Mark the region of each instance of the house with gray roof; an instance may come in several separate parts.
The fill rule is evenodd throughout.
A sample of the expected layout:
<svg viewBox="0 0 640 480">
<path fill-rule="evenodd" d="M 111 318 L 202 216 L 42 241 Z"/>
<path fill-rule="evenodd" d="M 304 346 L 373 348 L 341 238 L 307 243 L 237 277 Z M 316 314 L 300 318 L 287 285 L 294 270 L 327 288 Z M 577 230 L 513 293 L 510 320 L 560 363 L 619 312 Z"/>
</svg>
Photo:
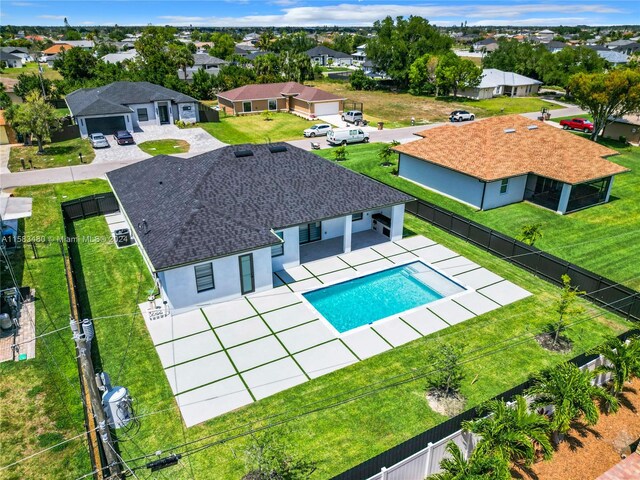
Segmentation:
<svg viewBox="0 0 640 480">
<path fill-rule="evenodd" d="M 323 66 L 347 66 L 352 65 L 353 61 L 352 55 L 334 50 L 324 46 L 317 46 L 305 52 L 310 58 L 313 63 Z"/>
<path fill-rule="evenodd" d="M 507 72 L 496 69 L 484 69 L 482 74 L 481 83 L 476 87 L 463 90 L 459 94 L 466 97 L 477 99 L 485 99 L 503 95 L 514 97 L 519 96 L 528 96 L 536 94 L 542 82 L 522 75 L 511 72 Z"/>
<path fill-rule="evenodd" d="M 326 254 L 328 242 L 346 253 L 362 239 L 374 237 L 381 242 L 398 240 L 402 237 L 404 206 L 412 197 L 302 149 L 283 143 L 258 145 L 252 144 L 228 146 L 187 159 L 161 155 L 109 172 L 107 177 L 120 205 L 120 209 L 141 252 L 158 285 L 162 298 L 174 312 L 272 289 L 277 278 L 274 273 Z"/>
<path fill-rule="evenodd" d="M 72 115 L 79 127 L 81 135 L 85 137 L 92 133 L 98 132 L 108 134 L 121 130 L 133 131 L 137 129 L 144 129 L 144 125 L 158 125 L 171 124 L 179 120 L 189 123 L 199 122 L 199 104 L 197 100 L 187 95 L 147 82 L 128 82 L 122 81 L 112 83 L 101 87 L 77 90 L 66 96 L 65 100 Z"/>
<path fill-rule="evenodd" d="M 2 52 L 13 55 L 13 56 L 21 58 L 21 66 L 28 62 L 33 61 L 33 58 L 28 49 L 24 47 L 18 47 L 6 46 L 1 48 Z"/>
<path fill-rule="evenodd" d="M 3 50 L 0 50 L 0 66 L 5 64 L 7 68 L 23 68 L 23 59 L 15 54 L 9 53 Z"/>
</svg>

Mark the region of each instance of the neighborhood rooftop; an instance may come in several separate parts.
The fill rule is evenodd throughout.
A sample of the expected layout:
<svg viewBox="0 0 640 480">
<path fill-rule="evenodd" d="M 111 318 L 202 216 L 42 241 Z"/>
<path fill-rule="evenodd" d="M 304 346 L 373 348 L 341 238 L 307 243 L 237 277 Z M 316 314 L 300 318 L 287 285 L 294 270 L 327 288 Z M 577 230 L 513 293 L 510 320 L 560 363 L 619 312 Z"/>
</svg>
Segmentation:
<svg viewBox="0 0 640 480">
<path fill-rule="evenodd" d="M 187 159 L 159 156 L 109 172 L 107 176 L 142 245 L 155 269 L 159 270 L 277 244 L 281 241 L 271 230 L 337 217 L 380 207 L 401 204 L 413 199 L 408 195 L 298 148 L 286 144 L 252 145 L 227 146 Z"/>
<path fill-rule="evenodd" d="M 602 158 L 617 154 L 614 150 L 548 125 L 516 115 L 489 118 L 458 127 L 450 125 L 416 133 L 424 139 L 395 147 L 396 151 L 472 176 L 484 181 L 492 181 L 532 173 L 570 184 L 576 184 L 628 171 L 628 169 Z"/>
<path fill-rule="evenodd" d="M 146 103 L 156 101 L 171 100 L 175 102 L 197 102 L 193 97 L 147 82 L 128 82 L 122 81 L 112 83 L 101 87 L 89 89 L 79 89 L 66 96 L 66 102 L 74 116 L 101 115 L 108 113 L 131 113 L 131 109 L 125 105 Z"/>
<path fill-rule="evenodd" d="M 483 88 L 496 87 L 501 85 L 512 86 L 524 86 L 534 84 L 542 84 L 542 82 L 516 73 L 503 71 L 491 68 L 488 68 L 483 70 L 481 82 L 476 88 Z"/>
<path fill-rule="evenodd" d="M 296 82 L 284 82 L 280 83 L 258 84 L 247 85 L 224 92 L 218 94 L 219 97 L 232 101 L 237 101 L 263 99 L 271 99 L 286 96 L 292 96 L 305 101 L 319 101 L 344 100 L 344 98 L 322 90 L 312 87 L 306 86 Z"/>
</svg>

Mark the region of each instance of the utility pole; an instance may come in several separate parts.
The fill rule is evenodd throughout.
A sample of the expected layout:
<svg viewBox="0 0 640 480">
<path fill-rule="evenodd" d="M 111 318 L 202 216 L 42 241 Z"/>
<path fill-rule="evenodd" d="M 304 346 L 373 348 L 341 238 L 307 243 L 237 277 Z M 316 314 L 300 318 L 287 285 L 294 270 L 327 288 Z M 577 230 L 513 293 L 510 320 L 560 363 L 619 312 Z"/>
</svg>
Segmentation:
<svg viewBox="0 0 640 480">
<path fill-rule="evenodd" d="M 114 449 L 110 431 L 107 421 L 106 415 L 103 409 L 101 398 L 95 379 L 95 374 L 91 358 L 91 352 L 86 340 L 85 335 L 80 333 L 80 328 L 78 323 L 72 316 L 70 321 L 79 356 L 83 379 L 89 396 L 92 411 L 96 421 L 104 452 L 112 479 L 124 479 L 124 477 L 119 460 Z"/>
</svg>

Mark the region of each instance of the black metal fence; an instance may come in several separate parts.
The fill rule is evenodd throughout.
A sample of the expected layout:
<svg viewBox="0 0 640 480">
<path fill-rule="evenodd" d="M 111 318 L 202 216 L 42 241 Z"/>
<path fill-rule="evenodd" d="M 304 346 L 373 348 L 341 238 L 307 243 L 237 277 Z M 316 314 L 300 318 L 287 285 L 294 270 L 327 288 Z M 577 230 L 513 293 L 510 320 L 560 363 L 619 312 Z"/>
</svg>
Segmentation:
<svg viewBox="0 0 640 480">
<path fill-rule="evenodd" d="M 110 192 L 93 195 L 61 203 L 64 222 L 68 222 L 100 215 L 114 213 L 119 211 L 119 206 L 114 194 Z"/>
<path fill-rule="evenodd" d="M 479 417 L 482 413 L 475 407 L 447 420 L 440 424 L 356 466 L 332 478 L 332 480 L 363 480 L 378 474 L 383 467 L 390 467 L 415 454 L 426 448 L 429 443 L 436 443 L 460 430 L 463 422 Z M 492 398 L 511 402 L 516 395 L 523 395 L 532 384 L 530 379 Z M 597 355 L 581 354 L 568 361 L 580 367 L 587 364 L 599 356 Z M 640 330 L 631 330 L 617 337 L 624 341 L 632 335 L 640 335 Z"/>
<path fill-rule="evenodd" d="M 406 211 L 501 258 L 522 268 L 556 285 L 562 285 L 562 277 L 565 273 L 571 277 L 572 283 L 588 293 L 584 297 L 606 309 L 631 320 L 640 321 L 640 293 L 630 288 L 557 257 L 457 214 L 422 200 L 416 200 L 406 205 Z"/>
</svg>

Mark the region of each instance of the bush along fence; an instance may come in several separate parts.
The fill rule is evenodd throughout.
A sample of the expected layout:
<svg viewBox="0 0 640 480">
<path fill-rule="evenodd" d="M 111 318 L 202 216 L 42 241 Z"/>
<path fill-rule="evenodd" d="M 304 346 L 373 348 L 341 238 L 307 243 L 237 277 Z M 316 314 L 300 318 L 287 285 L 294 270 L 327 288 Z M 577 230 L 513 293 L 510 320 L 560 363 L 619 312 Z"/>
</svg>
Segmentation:
<svg viewBox="0 0 640 480">
<path fill-rule="evenodd" d="M 416 200 L 405 205 L 407 212 L 473 244 L 558 286 L 562 286 L 562 277 L 565 273 L 571 278 L 572 284 L 587 292 L 584 297 L 592 302 L 629 320 L 640 321 L 640 293 L 632 289 L 527 244 L 452 212 L 422 200 Z"/>
<path fill-rule="evenodd" d="M 467 460 L 477 444 L 478 438 L 471 434 L 461 430 L 462 422 L 475 419 L 481 416 L 477 407 L 468 410 L 340 474 L 336 476 L 331 480 L 423 480 L 429 475 L 440 472 L 440 461 L 446 457 L 446 446 L 451 440 L 457 444 Z M 598 355 L 582 354 L 568 361 L 583 369 L 592 371 L 599 366 L 605 364 L 605 359 Z M 521 395 L 532 385 L 532 381 L 528 380 L 492 398 L 511 402 L 516 395 Z M 595 379 L 595 384 L 602 385 L 610 379 L 610 374 L 600 374 Z M 640 334 L 640 330 L 635 329 L 617 337 L 624 341 L 630 336 Z"/>
</svg>

